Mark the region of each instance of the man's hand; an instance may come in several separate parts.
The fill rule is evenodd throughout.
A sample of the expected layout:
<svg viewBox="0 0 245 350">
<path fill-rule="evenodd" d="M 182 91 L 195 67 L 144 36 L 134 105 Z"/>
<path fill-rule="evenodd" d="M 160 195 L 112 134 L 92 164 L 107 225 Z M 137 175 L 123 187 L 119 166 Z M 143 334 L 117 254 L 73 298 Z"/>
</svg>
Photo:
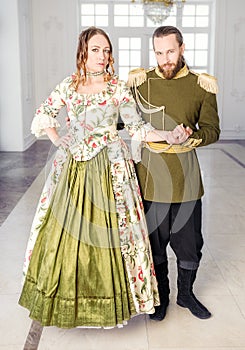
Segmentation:
<svg viewBox="0 0 245 350">
<path fill-rule="evenodd" d="M 174 130 L 172 132 L 172 141 L 175 141 L 171 143 L 173 144 L 179 144 L 183 143 L 192 135 L 193 131 L 190 127 L 184 127 L 183 124 L 179 124 L 181 125 L 176 126 Z M 168 140 L 167 142 L 169 143 Z"/>
<path fill-rule="evenodd" d="M 174 132 L 172 131 L 168 131 L 166 134 L 165 140 L 168 144 L 172 145 L 175 144 L 179 144 L 181 143 L 179 137 L 180 136 L 175 136 Z"/>
</svg>

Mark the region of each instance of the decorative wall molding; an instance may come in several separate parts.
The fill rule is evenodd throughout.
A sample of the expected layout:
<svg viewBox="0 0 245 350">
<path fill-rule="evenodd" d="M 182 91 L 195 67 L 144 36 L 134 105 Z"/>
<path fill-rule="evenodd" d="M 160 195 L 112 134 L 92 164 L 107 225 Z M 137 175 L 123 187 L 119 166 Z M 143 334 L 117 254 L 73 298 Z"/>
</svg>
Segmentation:
<svg viewBox="0 0 245 350">
<path fill-rule="evenodd" d="M 60 74 L 61 68 L 63 64 L 64 56 L 63 46 L 60 42 L 64 39 L 64 25 L 58 18 L 54 16 L 50 16 L 47 21 L 43 22 L 44 32 L 44 39 L 46 44 L 45 47 L 46 51 L 44 57 L 46 61 L 45 66 L 46 67 L 47 81 L 48 82 L 47 86 L 54 86 L 54 82 L 58 83 L 60 79 Z"/>
<path fill-rule="evenodd" d="M 31 29 L 30 19 L 29 15 L 25 14 L 22 17 L 23 32 L 22 49 L 21 48 L 22 54 L 22 69 L 23 93 L 23 97 L 28 104 L 32 99 L 33 97 L 33 90 L 32 69 L 31 71 L 32 63 L 32 51 L 30 35 L 30 27 Z"/>
<path fill-rule="evenodd" d="M 233 54 L 234 59 L 233 64 L 232 84 L 231 97 L 235 98 L 236 102 L 241 102 L 245 100 L 245 83 L 244 85 L 245 77 L 245 43 L 244 39 L 245 25 L 245 17 L 238 19 L 233 28 L 234 32 L 234 38 L 233 43 L 234 47 Z"/>
</svg>

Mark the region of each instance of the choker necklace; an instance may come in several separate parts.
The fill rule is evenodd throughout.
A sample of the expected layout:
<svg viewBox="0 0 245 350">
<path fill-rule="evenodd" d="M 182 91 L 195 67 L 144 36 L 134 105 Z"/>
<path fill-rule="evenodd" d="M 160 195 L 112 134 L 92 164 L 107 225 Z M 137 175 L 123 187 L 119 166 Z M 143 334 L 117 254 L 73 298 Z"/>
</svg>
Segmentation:
<svg viewBox="0 0 245 350">
<path fill-rule="evenodd" d="M 105 74 L 105 73 L 104 69 L 103 71 L 97 72 L 88 72 L 90 71 L 86 72 L 87 76 L 100 76 Z"/>
</svg>

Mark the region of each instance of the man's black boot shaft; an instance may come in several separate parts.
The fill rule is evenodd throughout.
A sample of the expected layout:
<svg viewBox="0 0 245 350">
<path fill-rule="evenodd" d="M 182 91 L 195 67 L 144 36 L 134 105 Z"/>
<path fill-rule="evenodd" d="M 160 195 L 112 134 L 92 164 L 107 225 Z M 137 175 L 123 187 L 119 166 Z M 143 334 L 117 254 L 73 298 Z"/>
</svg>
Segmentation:
<svg viewBox="0 0 245 350">
<path fill-rule="evenodd" d="M 192 270 L 182 269 L 182 268 L 178 266 L 178 273 L 177 286 L 178 288 L 177 303 L 179 306 L 184 307 L 189 309 L 193 315 L 201 319 L 207 319 L 211 317 L 211 314 L 207 309 L 196 297 L 193 292 L 193 284 L 195 280 L 196 276 L 197 270 Z"/>
</svg>

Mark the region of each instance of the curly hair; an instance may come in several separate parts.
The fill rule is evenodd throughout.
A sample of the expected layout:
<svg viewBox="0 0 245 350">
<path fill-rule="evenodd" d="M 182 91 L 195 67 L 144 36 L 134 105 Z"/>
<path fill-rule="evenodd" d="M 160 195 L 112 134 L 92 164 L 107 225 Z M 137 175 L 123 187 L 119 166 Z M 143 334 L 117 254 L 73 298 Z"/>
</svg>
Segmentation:
<svg viewBox="0 0 245 350">
<path fill-rule="evenodd" d="M 105 70 L 105 78 L 104 76 L 105 81 L 109 81 L 114 73 L 114 69 L 113 65 L 114 61 L 112 54 L 112 45 L 108 35 L 101 29 L 93 26 L 88 28 L 81 32 L 79 36 L 77 51 L 76 58 L 76 63 L 77 71 L 74 79 L 72 84 L 77 90 L 80 80 L 83 84 L 85 83 L 87 74 L 86 69 L 86 64 L 88 56 L 88 43 L 91 38 L 96 35 L 101 35 L 105 37 L 109 44 L 110 51 L 108 63 Z M 83 72 L 81 75 L 81 71 Z"/>
</svg>

